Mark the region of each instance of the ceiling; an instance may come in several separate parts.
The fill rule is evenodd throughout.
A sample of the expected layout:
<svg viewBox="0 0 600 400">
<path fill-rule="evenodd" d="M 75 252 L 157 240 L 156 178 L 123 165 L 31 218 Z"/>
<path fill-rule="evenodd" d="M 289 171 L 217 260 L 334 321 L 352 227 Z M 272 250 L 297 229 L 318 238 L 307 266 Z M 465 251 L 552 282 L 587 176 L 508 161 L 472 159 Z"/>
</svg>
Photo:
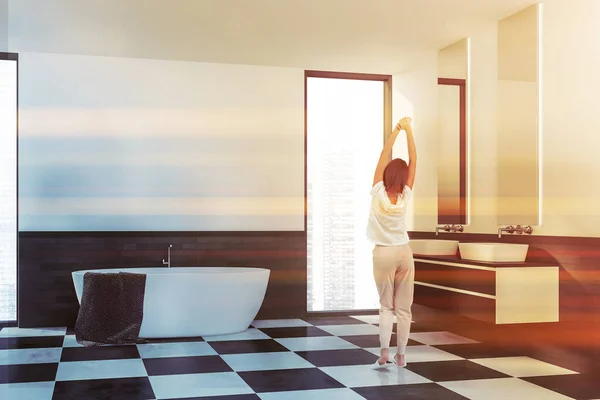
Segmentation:
<svg viewBox="0 0 600 400">
<path fill-rule="evenodd" d="M 164 59 L 297 67 L 311 69 L 350 70 L 364 72 L 397 72 L 425 51 L 440 49 L 532 4 L 538 0 L 84 0 L 9 0 L 9 46 L 11 51 L 25 52 L 29 51 Z"/>
</svg>

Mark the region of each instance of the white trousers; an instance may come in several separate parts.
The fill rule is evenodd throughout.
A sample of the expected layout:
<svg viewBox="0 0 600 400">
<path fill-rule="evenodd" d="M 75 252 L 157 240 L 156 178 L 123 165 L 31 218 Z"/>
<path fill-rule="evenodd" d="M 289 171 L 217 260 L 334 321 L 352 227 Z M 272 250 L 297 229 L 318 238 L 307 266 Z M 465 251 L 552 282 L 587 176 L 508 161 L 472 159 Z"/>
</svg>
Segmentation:
<svg viewBox="0 0 600 400">
<path fill-rule="evenodd" d="M 412 251 L 409 244 L 397 246 L 376 246 L 373 251 L 373 272 L 380 300 L 380 340 L 381 348 L 389 348 L 393 329 L 394 315 L 397 319 L 397 354 L 405 354 L 412 318 L 411 307 L 413 302 L 414 288 L 414 275 L 415 269 Z"/>
</svg>

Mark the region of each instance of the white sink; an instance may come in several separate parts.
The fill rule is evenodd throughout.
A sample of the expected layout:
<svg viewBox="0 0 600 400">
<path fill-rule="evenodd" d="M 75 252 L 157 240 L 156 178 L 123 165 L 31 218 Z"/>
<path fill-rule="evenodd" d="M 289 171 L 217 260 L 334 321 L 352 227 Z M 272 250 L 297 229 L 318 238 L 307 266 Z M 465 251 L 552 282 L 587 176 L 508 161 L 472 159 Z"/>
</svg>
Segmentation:
<svg viewBox="0 0 600 400">
<path fill-rule="evenodd" d="M 459 245 L 459 241 L 449 240 L 423 239 L 417 239 L 415 240 L 410 240 L 410 246 L 412 250 L 414 255 L 434 256 L 438 256 L 450 255 L 455 256 Z"/>
<path fill-rule="evenodd" d="M 527 255 L 529 245 L 525 244 L 493 243 L 459 243 L 460 255 L 462 259 L 485 262 L 524 262 Z"/>
</svg>

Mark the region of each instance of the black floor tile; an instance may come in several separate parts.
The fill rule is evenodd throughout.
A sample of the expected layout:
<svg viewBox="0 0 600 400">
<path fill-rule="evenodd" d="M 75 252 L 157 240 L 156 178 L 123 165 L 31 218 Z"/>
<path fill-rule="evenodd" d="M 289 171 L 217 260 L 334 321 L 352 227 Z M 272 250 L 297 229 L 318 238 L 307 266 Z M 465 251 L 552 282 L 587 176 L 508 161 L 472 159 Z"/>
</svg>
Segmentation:
<svg viewBox="0 0 600 400">
<path fill-rule="evenodd" d="M 331 334 L 319 328 L 310 326 L 311 327 L 296 327 L 274 328 L 261 328 L 260 330 L 272 338 L 290 338 L 309 337 L 328 336 L 332 336 Z"/>
<path fill-rule="evenodd" d="M 550 376 L 521 378 L 521 379 L 577 400 L 585 400 L 600 399 L 600 376 L 596 375 L 578 374 L 573 374 L 569 375 Z"/>
<path fill-rule="evenodd" d="M 144 359 L 143 361 L 149 376 L 186 374 L 208 373 L 221 372 L 229 372 L 233 371 L 220 356 L 192 356 L 190 357 L 180 357 L 160 358 Z"/>
<path fill-rule="evenodd" d="M 345 386 L 335 380 L 317 368 L 303 369 L 280 370 L 262 371 L 240 372 L 238 374 L 256 393 L 304 390 L 310 390 L 336 388 L 344 388 Z"/>
<path fill-rule="evenodd" d="M 396 385 L 387 386 L 371 387 L 353 388 L 354 391 L 368 400 L 396 400 L 400 399 L 405 400 L 465 400 L 467 398 L 434 383 L 428 383 L 426 384 Z"/>
<path fill-rule="evenodd" d="M 340 337 L 340 338 L 360 347 L 365 348 L 380 348 L 380 339 L 379 335 L 356 335 L 354 336 L 344 336 Z M 392 334 L 390 344 L 391 348 L 392 347 L 397 345 L 397 338 L 396 334 Z M 409 346 L 411 341 L 409 338 Z"/>
<path fill-rule="evenodd" d="M 273 352 L 285 352 L 289 350 L 277 342 L 271 339 L 265 339 L 261 340 L 235 341 L 226 341 L 210 342 L 210 346 L 219 354 L 223 355 L 234 354 L 256 353 Z"/>
<path fill-rule="evenodd" d="M 423 346 L 424 344 L 415 340 L 411 339 L 409 339 L 407 343 L 407 346 Z"/>
<path fill-rule="evenodd" d="M 338 350 L 316 351 L 295 352 L 299 355 L 317 367 L 341 366 L 356 365 L 369 365 L 375 362 L 378 358 L 378 356 L 363 349 L 351 349 L 347 350 Z"/>
<path fill-rule="evenodd" d="M 204 338 L 200 337 L 184 337 L 182 338 L 165 338 L 143 339 L 150 343 L 177 343 L 198 342 L 205 342 Z"/>
<path fill-rule="evenodd" d="M 510 350 L 503 346 L 481 343 L 474 343 L 472 344 L 437 345 L 431 347 L 435 347 L 439 349 L 466 359 L 488 358 L 511 357 L 519 356 L 518 352 Z"/>
<path fill-rule="evenodd" d="M 458 361 L 427 362 L 419 363 L 408 363 L 406 368 L 434 382 L 455 381 L 483 379 L 505 378 L 510 376 L 507 375 L 467 360 L 462 360 Z"/>
<path fill-rule="evenodd" d="M 428 332 L 445 331 L 445 329 L 439 325 L 438 325 L 431 323 L 412 323 L 411 325 L 410 332 Z M 397 333 L 397 326 L 395 323 L 393 331 Z"/>
<path fill-rule="evenodd" d="M 73 400 L 77 399 L 96 400 L 147 400 L 156 398 L 148 378 L 125 378 L 123 379 L 81 380 L 79 381 L 60 381 L 55 383 L 54 394 L 51 400 Z"/>
<path fill-rule="evenodd" d="M 362 324 L 368 324 L 365 322 L 352 317 L 344 316 L 336 316 L 334 317 L 313 317 L 305 319 L 305 321 L 311 324 L 316 326 L 335 325 L 339 325 Z"/>
<path fill-rule="evenodd" d="M 91 347 L 86 348 L 82 347 L 64 348 L 61 357 L 61 362 L 80 361 L 114 360 L 130 359 L 141 358 L 136 345 L 128 345 L 126 346 L 113 346 Z"/>
<path fill-rule="evenodd" d="M 167 400 L 260 400 L 259 396 L 255 394 L 246 394 L 244 395 L 234 395 L 216 396 L 202 397 L 198 397 L 179 399 L 164 399 Z"/>
<path fill-rule="evenodd" d="M 62 347 L 64 340 L 64 336 L 45 336 L 43 337 L 18 337 L 0 338 L 0 350 L 21 349 L 48 348 Z"/>
<path fill-rule="evenodd" d="M 420 326 L 413 324 L 412 326 L 411 324 L 410 332 L 412 333 L 429 332 L 433 332 L 444 331 L 444 329 L 430 327 Z M 397 327 L 395 324 L 392 332 L 397 333 Z"/>
<path fill-rule="evenodd" d="M 0 384 L 11 383 L 47 382 L 50 381 L 54 381 L 56 377 L 58 367 L 58 363 L 46 363 L 42 364 L 33 364 L 11 365 L 0 365 Z"/>
</svg>

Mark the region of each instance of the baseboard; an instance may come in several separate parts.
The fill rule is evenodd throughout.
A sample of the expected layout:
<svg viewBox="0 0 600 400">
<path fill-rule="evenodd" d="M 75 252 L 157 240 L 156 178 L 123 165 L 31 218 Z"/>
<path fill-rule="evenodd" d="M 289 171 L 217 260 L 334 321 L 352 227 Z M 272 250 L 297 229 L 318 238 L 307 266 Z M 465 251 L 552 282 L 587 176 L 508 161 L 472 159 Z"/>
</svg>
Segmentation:
<svg viewBox="0 0 600 400">
<path fill-rule="evenodd" d="M 6 327 L 16 327 L 18 326 L 16 321 L 0 321 L 0 330 Z"/>
<path fill-rule="evenodd" d="M 354 310 L 332 311 L 311 311 L 307 312 L 307 318 L 321 318 L 336 317 L 344 316 L 367 315 L 375 315 L 379 314 L 379 310 L 367 309 L 360 310 Z"/>
</svg>

